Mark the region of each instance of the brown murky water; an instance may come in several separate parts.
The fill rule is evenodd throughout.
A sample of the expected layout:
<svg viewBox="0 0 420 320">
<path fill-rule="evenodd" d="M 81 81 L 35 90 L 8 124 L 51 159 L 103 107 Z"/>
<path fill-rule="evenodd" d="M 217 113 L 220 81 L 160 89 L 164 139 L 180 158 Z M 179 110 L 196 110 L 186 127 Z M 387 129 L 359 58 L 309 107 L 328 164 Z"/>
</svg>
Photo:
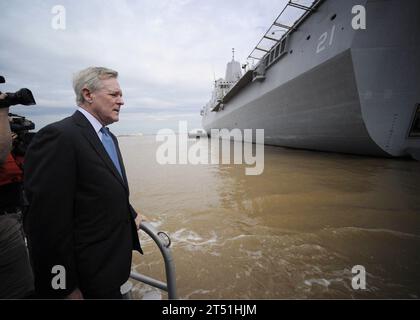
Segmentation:
<svg viewBox="0 0 420 320">
<path fill-rule="evenodd" d="M 181 299 L 265 299 L 292 298 L 420 298 L 420 163 L 414 161 L 350 156 L 265 146 L 265 172 L 259 176 L 245 176 L 245 165 L 159 165 L 156 160 L 156 149 L 161 143 L 156 141 L 154 136 L 119 138 L 129 178 L 132 205 L 138 209 L 159 229 L 165 231 L 171 236 L 176 267 L 178 293 Z M 145 256 L 134 254 L 133 265 L 137 272 L 164 280 L 163 260 L 156 246 L 146 235 L 141 235 Z M 360 264 L 366 268 L 366 290 L 352 289 L 352 267 Z M 152 299 L 167 298 L 159 290 L 137 283 L 133 295 L 138 298 Z"/>
</svg>

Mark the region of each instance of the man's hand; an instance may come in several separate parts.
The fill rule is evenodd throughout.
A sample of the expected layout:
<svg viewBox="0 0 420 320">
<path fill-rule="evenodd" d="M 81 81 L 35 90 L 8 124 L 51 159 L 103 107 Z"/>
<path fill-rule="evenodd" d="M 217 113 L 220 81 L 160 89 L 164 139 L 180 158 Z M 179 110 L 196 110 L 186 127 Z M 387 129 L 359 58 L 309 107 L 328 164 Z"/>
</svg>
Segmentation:
<svg viewBox="0 0 420 320">
<path fill-rule="evenodd" d="M 82 292 L 78 289 L 80 288 L 76 288 L 75 290 L 66 297 L 66 299 L 71 300 L 83 300 L 84 298 Z"/>
<path fill-rule="evenodd" d="M 137 218 L 136 216 L 135 221 L 137 229 L 138 231 L 140 228 L 140 227 L 142 220 L 143 220 L 141 215 L 138 213 L 137 214 Z"/>
<path fill-rule="evenodd" d="M 140 228 L 141 223 L 143 220 L 147 220 L 144 215 L 141 215 L 139 210 L 139 212 L 130 205 L 132 215 L 136 214 L 135 222 L 137 230 L 141 229 Z"/>
</svg>

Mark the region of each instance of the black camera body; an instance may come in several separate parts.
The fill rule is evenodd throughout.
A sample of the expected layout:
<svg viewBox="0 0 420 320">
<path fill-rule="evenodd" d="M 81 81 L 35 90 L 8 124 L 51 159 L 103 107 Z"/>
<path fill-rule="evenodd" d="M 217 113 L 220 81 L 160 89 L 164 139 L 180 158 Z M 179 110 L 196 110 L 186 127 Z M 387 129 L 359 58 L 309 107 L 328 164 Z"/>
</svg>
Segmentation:
<svg viewBox="0 0 420 320">
<path fill-rule="evenodd" d="M 32 93 L 29 89 L 25 88 L 23 88 L 13 93 L 11 93 L 7 92 L 5 98 L 0 100 L 0 108 L 7 108 L 13 105 L 19 105 L 17 104 L 26 105 L 32 105 L 36 104 L 35 100 Z M 5 78 L 2 76 L 0 76 L 0 83 L 5 83 Z M 0 94 L 2 93 L 0 90 Z"/>
<path fill-rule="evenodd" d="M 35 133 L 28 132 L 35 129 L 35 124 L 31 121 L 22 116 L 10 113 L 9 114 L 9 120 L 10 128 L 12 132 L 15 136 L 13 140 L 12 155 L 23 157 L 29 144 Z M 3 99 L 0 99 L 0 108 L 7 108 L 14 105 L 32 105 L 36 104 L 36 103 L 31 91 L 29 89 L 23 88 L 14 93 L 6 93 L 7 96 Z M 5 83 L 4 77 L 0 76 L 0 83 Z"/>
<path fill-rule="evenodd" d="M 9 113 L 9 119 L 10 127 L 12 132 L 17 134 L 31 130 L 35 130 L 35 124 L 31 121 L 22 116 L 17 115 L 15 114 Z"/>
<path fill-rule="evenodd" d="M 13 139 L 12 148 L 12 154 L 20 157 L 24 157 L 27 149 L 31 141 L 35 134 L 34 132 L 28 132 L 35 129 L 35 124 L 31 121 L 22 116 L 17 115 L 9 113 L 9 120 L 11 131 L 17 136 Z"/>
<path fill-rule="evenodd" d="M 7 108 L 11 106 L 20 104 L 23 105 L 32 105 L 36 104 L 33 96 L 31 91 L 29 89 L 23 88 L 14 93 L 6 92 L 6 96 L 7 95 L 5 99 L 0 100 L 0 108 Z"/>
</svg>

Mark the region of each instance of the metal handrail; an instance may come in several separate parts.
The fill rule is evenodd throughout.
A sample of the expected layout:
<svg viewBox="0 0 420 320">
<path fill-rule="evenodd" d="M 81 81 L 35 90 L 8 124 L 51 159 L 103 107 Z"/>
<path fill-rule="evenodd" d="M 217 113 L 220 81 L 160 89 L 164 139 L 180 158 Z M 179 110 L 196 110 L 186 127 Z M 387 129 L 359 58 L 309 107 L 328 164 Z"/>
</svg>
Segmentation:
<svg viewBox="0 0 420 320">
<path fill-rule="evenodd" d="M 254 59 L 262 61 L 266 56 L 275 46 L 275 45 L 289 36 L 303 21 L 307 16 L 315 11 L 315 9 L 325 0 L 314 0 L 309 7 L 296 3 L 291 0 L 289 1 L 265 33 L 261 39 L 248 56 L 247 60 L 250 59 Z M 294 21 L 292 26 L 286 25 L 276 22 L 281 18 L 285 11 L 289 7 L 294 7 L 303 10 L 302 14 Z M 278 39 L 272 38 L 269 34 L 273 26 L 277 26 L 284 29 L 285 33 Z M 264 39 L 268 39 L 274 42 L 269 49 L 260 48 L 259 46 Z M 258 58 L 253 56 L 254 52 L 258 50 L 259 51 L 267 52 L 264 56 Z"/>
<path fill-rule="evenodd" d="M 152 238 L 159 248 L 161 252 L 164 259 L 165 264 L 166 280 L 167 282 L 165 283 L 156 279 L 137 273 L 133 271 L 130 274 L 130 278 L 144 283 L 162 290 L 168 292 L 168 299 L 177 299 L 176 284 L 175 267 L 170 248 L 171 242 L 170 238 L 164 231 L 159 231 L 148 222 L 141 222 L 140 228 Z"/>
</svg>

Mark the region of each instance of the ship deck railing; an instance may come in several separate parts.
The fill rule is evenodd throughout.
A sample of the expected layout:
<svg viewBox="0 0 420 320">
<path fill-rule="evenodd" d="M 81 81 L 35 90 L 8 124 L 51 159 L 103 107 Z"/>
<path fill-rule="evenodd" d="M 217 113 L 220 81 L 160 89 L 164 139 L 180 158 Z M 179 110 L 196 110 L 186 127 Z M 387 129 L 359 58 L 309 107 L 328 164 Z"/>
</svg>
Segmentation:
<svg viewBox="0 0 420 320">
<path fill-rule="evenodd" d="M 267 56 L 278 43 L 286 39 L 292 32 L 296 31 L 298 27 L 307 17 L 313 13 L 323 0 L 310 0 L 306 1 L 302 0 L 289 0 L 289 1 L 280 13 L 248 56 L 247 60 L 253 59 L 261 61 Z M 281 33 L 280 37 L 276 34 Z M 288 20 L 285 23 L 284 20 Z"/>
<path fill-rule="evenodd" d="M 142 222 L 140 226 L 140 230 L 144 231 L 157 245 L 163 257 L 165 265 L 166 283 L 148 276 L 132 271 L 131 270 L 130 277 L 132 279 L 138 281 L 159 289 L 168 293 L 168 299 L 172 300 L 177 299 L 176 279 L 175 270 L 175 266 L 170 247 L 171 243 L 170 237 L 164 231 L 159 231 L 148 222 Z M 123 289 L 122 291 L 124 299 L 132 299 L 132 289 L 130 284 L 128 281 L 128 287 Z"/>
</svg>

